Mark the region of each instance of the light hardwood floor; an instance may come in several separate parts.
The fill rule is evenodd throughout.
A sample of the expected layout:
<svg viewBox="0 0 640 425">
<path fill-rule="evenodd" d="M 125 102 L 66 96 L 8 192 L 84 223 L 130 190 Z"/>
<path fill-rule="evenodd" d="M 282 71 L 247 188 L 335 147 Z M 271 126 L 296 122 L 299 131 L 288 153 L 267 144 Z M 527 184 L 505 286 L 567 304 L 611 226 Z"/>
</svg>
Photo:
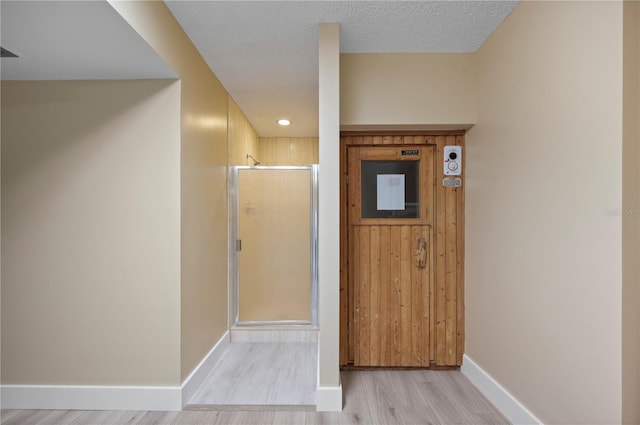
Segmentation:
<svg viewBox="0 0 640 425">
<path fill-rule="evenodd" d="M 221 408 L 225 406 L 251 406 L 255 411 L 255 406 L 274 407 L 283 408 L 293 406 L 299 409 L 306 407 L 313 410 L 315 397 L 317 360 L 317 342 L 233 342 L 188 403 L 187 409 L 201 409 L 213 405 Z"/>
<path fill-rule="evenodd" d="M 342 371 L 344 405 L 343 412 L 320 413 L 309 411 L 235 411 L 221 410 L 170 412 L 72 411 L 38 411 L 16 410 L 2 412 L 2 425 L 125 425 L 175 425 L 226 424 L 243 425 L 272 424 L 295 425 L 353 425 L 370 424 L 407 425 L 411 424 L 432 425 L 501 425 L 509 423 L 478 391 L 459 371 Z"/>
</svg>

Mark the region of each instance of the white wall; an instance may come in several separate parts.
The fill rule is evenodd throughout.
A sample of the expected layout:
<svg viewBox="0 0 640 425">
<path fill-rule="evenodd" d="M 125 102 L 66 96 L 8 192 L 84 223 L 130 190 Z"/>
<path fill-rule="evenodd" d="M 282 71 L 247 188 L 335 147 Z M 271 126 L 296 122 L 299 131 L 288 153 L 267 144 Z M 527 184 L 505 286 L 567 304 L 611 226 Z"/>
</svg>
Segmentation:
<svg viewBox="0 0 640 425">
<path fill-rule="evenodd" d="M 466 242 L 466 298 L 467 354 L 546 424 L 573 423 L 608 424 L 621 422 L 621 216 L 614 211 L 622 208 L 622 2 L 522 2 L 477 52 L 477 122 L 467 135 Z"/>
<path fill-rule="evenodd" d="M 179 173 L 180 83 L 173 81 L 72 81 L 68 82 L 2 82 L 2 383 L 52 385 L 179 385 L 180 245 Z"/>
</svg>

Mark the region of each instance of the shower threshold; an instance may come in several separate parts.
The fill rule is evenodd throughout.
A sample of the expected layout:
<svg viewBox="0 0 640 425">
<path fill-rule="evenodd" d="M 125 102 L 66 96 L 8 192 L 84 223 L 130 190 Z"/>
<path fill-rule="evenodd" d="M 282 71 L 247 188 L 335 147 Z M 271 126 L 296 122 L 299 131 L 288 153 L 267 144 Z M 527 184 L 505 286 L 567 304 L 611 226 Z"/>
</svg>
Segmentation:
<svg viewBox="0 0 640 425">
<path fill-rule="evenodd" d="M 272 324 L 261 324 L 259 325 L 237 325 L 230 328 L 231 342 L 318 342 L 318 327 L 310 325 Z"/>
</svg>

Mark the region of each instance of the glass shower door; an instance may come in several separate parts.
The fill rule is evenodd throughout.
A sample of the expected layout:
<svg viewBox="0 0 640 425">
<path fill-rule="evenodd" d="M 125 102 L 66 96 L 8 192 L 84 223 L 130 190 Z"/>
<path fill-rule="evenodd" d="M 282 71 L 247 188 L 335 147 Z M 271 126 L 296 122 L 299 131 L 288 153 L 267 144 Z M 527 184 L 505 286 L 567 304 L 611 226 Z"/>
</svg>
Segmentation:
<svg viewBox="0 0 640 425">
<path fill-rule="evenodd" d="M 314 214 L 314 169 L 310 167 L 237 167 L 235 177 L 236 193 L 236 225 L 235 262 L 237 275 L 236 296 L 237 301 L 236 324 L 311 324 L 314 320 L 313 316 L 314 246 L 313 228 Z"/>
</svg>

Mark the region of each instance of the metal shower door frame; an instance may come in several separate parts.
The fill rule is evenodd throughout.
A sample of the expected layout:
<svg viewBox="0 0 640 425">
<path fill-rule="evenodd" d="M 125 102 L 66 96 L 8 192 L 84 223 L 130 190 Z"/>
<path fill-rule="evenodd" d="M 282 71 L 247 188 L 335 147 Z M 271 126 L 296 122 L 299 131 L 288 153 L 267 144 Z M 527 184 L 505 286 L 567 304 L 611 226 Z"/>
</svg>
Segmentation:
<svg viewBox="0 0 640 425">
<path fill-rule="evenodd" d="M 231 220 L 229 246 L 230 270 L 229 269 L 230 295 L 229 306 L 231 327 L 236 326 L 263 326 L 296 325 L 318 326 L 318 164 L 307 166 L 230 166 L 230 188 L 229 211 Z M 240 282 L 237 243 L 239 239 L 239 197 L 238 188 L 239 174 L 240 170 L 308 170 L 310 174 L 310 189 L 311 197 L 310 201 L 311 243 L 310 249 L 311 257 L 310 277 L 311 281 L 310 307 L 311 317 L 310 321 L 296 320 L 266 321 L 239 321 L 239 288 Z"/>
</svg>

